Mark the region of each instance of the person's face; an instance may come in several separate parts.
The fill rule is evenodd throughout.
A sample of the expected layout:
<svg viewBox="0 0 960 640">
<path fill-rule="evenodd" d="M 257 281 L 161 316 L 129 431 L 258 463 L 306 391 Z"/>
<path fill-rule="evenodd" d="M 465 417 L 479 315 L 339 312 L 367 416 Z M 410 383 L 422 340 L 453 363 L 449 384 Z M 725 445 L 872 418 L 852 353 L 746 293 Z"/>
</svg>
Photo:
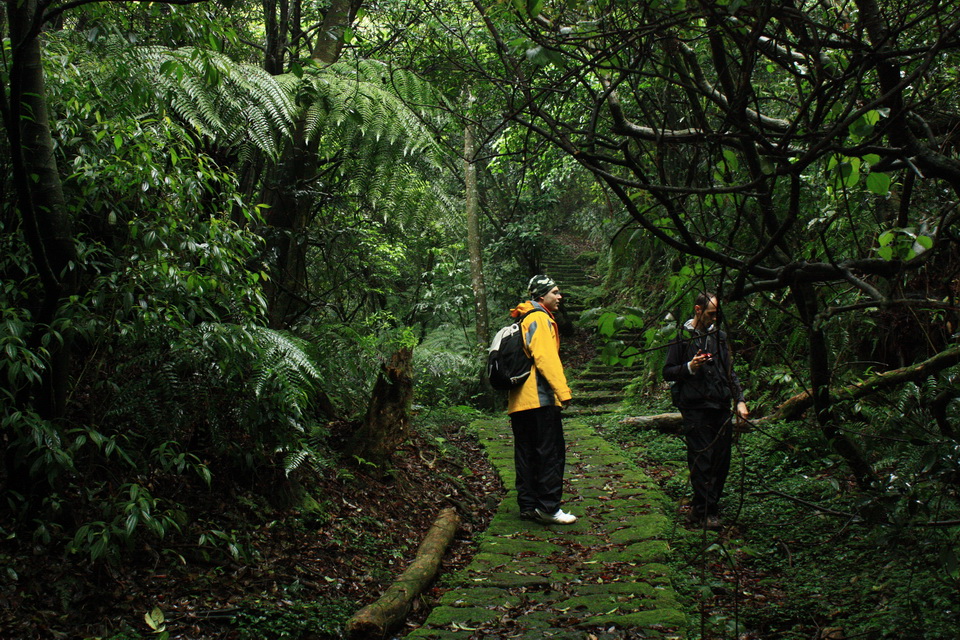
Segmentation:
<svg viewBox="0 0 960 640">
<path fill-rule="evenodd" d="M 713 297 L 705 308 L 698 305 L 695 306 L 695 324 L 697 328 L 706 329 L 713 325 L 716 319 L 717 311 L 717 299 Z"/>
<path fill-rule="evenodd" d="M 556 312 L 558 310 L 560 302 L 562 298 L 558 287 L 554 287 L 541 298 L 541 304 L 546 308 L 552 312 Z"/>
</svg>

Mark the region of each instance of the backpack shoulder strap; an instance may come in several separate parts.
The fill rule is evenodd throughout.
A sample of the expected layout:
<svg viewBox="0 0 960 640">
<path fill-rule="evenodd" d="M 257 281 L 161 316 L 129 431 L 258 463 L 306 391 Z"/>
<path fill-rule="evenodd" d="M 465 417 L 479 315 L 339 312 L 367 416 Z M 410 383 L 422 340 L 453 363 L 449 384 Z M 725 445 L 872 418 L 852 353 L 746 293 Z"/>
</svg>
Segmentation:
<svg viewBox="0 0 960 640">
<path fill-rule="evenodd" d="M 516 322 L 520 323 L 528 316 L 532 314 L 537 312 L 541 312 L 546 313 L 543 309 L 534 308 L 526 312 L 516 319 Z"/>
</svg>

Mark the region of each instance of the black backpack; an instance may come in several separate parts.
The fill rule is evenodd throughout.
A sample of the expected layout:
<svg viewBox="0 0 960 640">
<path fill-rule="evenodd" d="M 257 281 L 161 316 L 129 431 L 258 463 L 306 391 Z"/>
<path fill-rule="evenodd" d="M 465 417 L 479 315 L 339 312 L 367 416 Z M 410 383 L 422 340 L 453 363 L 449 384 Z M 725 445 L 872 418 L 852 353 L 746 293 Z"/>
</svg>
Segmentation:
<svg viewBox="0 0 960 640">
<path fill-rule="evenodd" d="M 488 356 L 486 373 L 491 386 L 498 390 L 510 390 L 523 384 L 530 375 L 533 360 L 527 355 L 523 348 L 523 335 L 521 327 L 522 320 L 529 314 L 540 310 L 535 308 L 525 313 L 512 323 L 499 330 L 493 339 L 488 351 Z"/>
</svg>

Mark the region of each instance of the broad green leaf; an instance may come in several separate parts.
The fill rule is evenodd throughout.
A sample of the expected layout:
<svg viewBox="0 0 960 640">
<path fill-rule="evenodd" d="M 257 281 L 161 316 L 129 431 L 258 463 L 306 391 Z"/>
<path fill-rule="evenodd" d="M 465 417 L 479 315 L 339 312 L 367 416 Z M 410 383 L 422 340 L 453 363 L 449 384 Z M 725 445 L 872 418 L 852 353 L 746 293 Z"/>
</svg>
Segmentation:
<svg viewBox="0 0 960 640">
<path fill-rule="evenodd" d="M 598 331 L 602 336 L 611 337 L 616 331 L 615 323 L 617 318 L 616 314 L 612 312 L 603 313 L 598 320 Z"/>
<path fill-rule="evenodd" d="M 739 163 L 735 152 L 729 149 L 723 149 L 723 161 L 729 171 L 736 171 L 739 167 Z"/>
<path fill-rule="evenodd" d="M 888 174 L 880 172 L 872 172 L 867 176 L 866 183 L 869 190 L 873 193 L 879 195 L 888 195 L 891 183 L 891 179 Z"/>
</svg>

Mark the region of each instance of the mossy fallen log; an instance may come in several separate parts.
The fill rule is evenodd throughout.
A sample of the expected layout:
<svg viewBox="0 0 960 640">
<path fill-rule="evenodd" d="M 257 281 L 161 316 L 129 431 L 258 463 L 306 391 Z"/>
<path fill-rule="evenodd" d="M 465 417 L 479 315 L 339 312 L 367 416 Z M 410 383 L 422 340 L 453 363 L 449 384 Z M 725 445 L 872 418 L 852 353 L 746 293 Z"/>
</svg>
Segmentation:
<svg viewBox="0 0 960 640">
<path fill-rule="evenodd" d="M 631 426 L 638 430 L 656 430 L 662 433 L 672 435 L 683 435 L 683 424 L 681 412 L 675 412 L 646 416 L 633 416 L 622 419 L 619 423 Z M 750 425 L 761 420 L 749 422 L 745 421 L 740 421 L 734 418 L 735 433 L 742 434 L 750 431 Z"/>
<path fill-rule="evenodd" d="M 346 637 L 350 639 L 370 639 L 385 638 L 388 632 L 401 624 L 412 606 L 413 601 L 433 580 L 439 568 L 440 562 L 456 531 L 460 520 L 454 508 L 445 508 L 441 512 L 424 538 L 412 563 L 377 601 L 361 609 L 348 620 L 346 626 Z"/>
<path fill-rule="evenodd" d="M 633 426 L 639 429 L 647 429 L 656 430 L 664 433 L 678 435 L 681 433 L 682 421 L 682 415 L 678 412 L 676 413 L 668 413 L 646 416 L 640 416 L 628 417 L 621 420 L 621 424 Z"/>
<path fill-rule="evenodd" d="M 918 382 L 946 368 L 960 364 L 960 345 L 955 345 L 920 363 L 880 373 L 853 384 L 831 390 L 832 400 L 836 402 L 854 400 L 909 382 Z M 749 424 L 755 423 L 797 420 L 813 405 L 813 397 L 808 391 L 804 391 L 783 402 L 768 415 L 737 427 L 737 432 L 749 431 Z M 655 429 L 661 432 L 671 434 L 680 434 L 682 422 L 681 413 L 665 413 L 656 415 L 628 417 L 621 420 L 621 424 L 631 425 L 639 429 Z"/>
<path fill-rule="evenodd" d="M 920 363 L 880 373 L 857 383 L 831 391 L 834 401 L 855 400 L 883 390 L 910 382 L 918 382 L 942 370 L 960 363 L 960 346 L 953 346 Z M 807 390 L 783 402 L 768 418 L 772 421 L 782 420 L 787 421 L 799 419 L 807 409 L 813 405 L 813 397 Z"/>
</svg>

